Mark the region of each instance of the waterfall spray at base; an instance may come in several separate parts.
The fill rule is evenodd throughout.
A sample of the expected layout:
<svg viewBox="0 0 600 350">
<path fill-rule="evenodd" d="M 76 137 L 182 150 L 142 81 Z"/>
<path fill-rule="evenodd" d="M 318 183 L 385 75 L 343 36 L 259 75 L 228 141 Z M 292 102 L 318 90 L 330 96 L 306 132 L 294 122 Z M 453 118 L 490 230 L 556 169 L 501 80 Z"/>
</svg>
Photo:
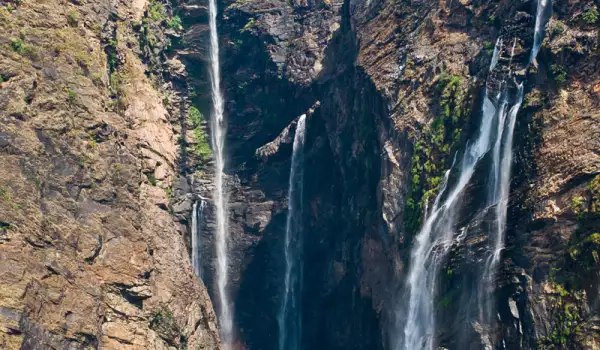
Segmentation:
<svg viewBox="0 0 600 350">
<path fill-rule="evenodd" d="M 279 350 L 300 350 L 301 330 L 301 297 L 302 267 L 301 262 L 302 240 L 302 204 L 303 182 L 303 171 L 305 128 L 305 121 L 306 115 L 302 115 L 298 121 L 294 141 L 289 180 L 288 199 L 288 209 L 284 242 L 285 269 L 283 298 L 278 316 L 279 336 Z"/>
<path fill-rule="evenodd" d="M 495 271 L 499 262 L 504 243 L 510 185 L 510 172 L 512 161 L 512 148 L 514 129 L 517 115 L 523 101 L 523 83 L 518 83 L 515 78 L 516 93 L 510 98 L 506 80 L 503 80 L 498 89 L 493 88 L 491 82 L 487 81 L 482 111 L 482 120 L 477 139 L 473 143 L 468 145 L 460 163 L 456 179 L 452 185 L 448 184 L 449 173 L 453 170 L 448 170 L 438 194 L 429 213 L 425 213 L 425 221 L 413 244 L 406 288 L 409 295 L 406 314 L 396 313 L 397 324 L 402 323 L 397 319 L 406 315 L 403 334 L 397 334 L 393 344 L 396 349 L 414 350 L 423 349 L 433 349 L 435 342 L 435 321 L 434 302 L 438 272 L 454 242 L 461 239 L 461 235 L 455 236 L 459 202 L 474 173 L 477 164 L 490 149 L 494 140 L 493 162 L 490 174 L 489 200 L 494 207 L 494 229 L 490 236 L 490 253 L 483 271 L 481 285 L 493 283 Z M 539 50 L 543 36 L 547 0 L 538 0 L 534 41 L 529 63 L 533 62 Z M 490 288 L 480 287 L 479 296 L 480 320 L 488 325 L 491 323 L 490 295 L 482 295 L 483 291 L 489 292 Z M 499 61 L 499 56 L 502 50 L 503 40 L 499 38 L 495 47 L 489 70 L 493 72 Z M 512 67 L 508 73 L 508 79 L 512 78 Z M 487 348 L 492 348 L 489 338 Z M 514 43 L 511 58 L 514 52 Z"/>
<path fill-rule="evenodd" d="M 229 239 L 227 209 L 227 199 L 225 195 L 224 172 L 224 151 L 226 132 L 226 127 L 224 121 L 224 103 L 220 85 L 220 71 L 219 44 L 217 26 L 217 16 L 218 12 L 216 0 L 209 0 L 210 53 L 210 71 L 213 107 L 213 112 L 211 118 L 211 140 L 215 161 L 214 186 L 214 202 L 216 209 L 216 220 L 217 224 L 216 237 L 216 255 L 217 259 L 216 270 L 219 316 L 219 322 L 221 333 L 221 341 L 226 349 L 233 340 L 233 317 L 227 292 L 228 278 L 228 247 Z"/>
</svg>

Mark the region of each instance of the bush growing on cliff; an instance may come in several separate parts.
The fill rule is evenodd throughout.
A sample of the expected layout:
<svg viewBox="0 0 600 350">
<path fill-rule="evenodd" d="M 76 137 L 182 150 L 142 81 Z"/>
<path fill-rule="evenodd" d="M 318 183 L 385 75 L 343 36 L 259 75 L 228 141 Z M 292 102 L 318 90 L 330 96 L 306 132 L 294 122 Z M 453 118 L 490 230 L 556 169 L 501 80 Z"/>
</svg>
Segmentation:
<svg viewBox="0 0 600 350">
<path fill-rule="evenodd" d="M 423 133 L 421 139 L 415 144 L 411 161 L 411 187 L 404 218 L 407 231 L 413 233 L 417 231 L 421 223 L 421 214 L 426 202 L 436 195 L 442 180 L 442 170 L 449 155 L 458 144 L 462 131 L 462 126 L 467 113 L 465 109 L 465 94 L 462 86 L 463 82 L 462 77 L 443 73 L 438 76 L 436 88 L 440 94 L 440 113 Z"/>
<path fill-rule="evenodd" d="M 182 26 L 182 22 L 181 18 L 177 15 L 174 15 L 168 22 L 168 27 L 175 30 L 179 30 Z"/>
<path fill-rule="evenodd" d="M 585 23 L 589 25 L 595 24 L 598 21 L 599 15 L 598 11 L 596 7 L 594 7 L 589 10 L 585 12 L 582 14 L 582 18 Z"/>
<path fill-rule="evenodd" d="M 161 21 L 166 19 L 166 10 L 164 6 L 164 5 L 159 2 L 155 1 L 151 1 L 149 5 L 148 11 L 150 18 L 151 18 L 155 21 Z"/>
<path fill-rule="evenodd" d="M 203 126 L 204 118 L 201 112 L 195 107 L 191 106 L 188 112 L 188 117 L 192 125 L 192 129 L 195 140 L 195 144 L 190 147 L 190 151 L 199 158 L 203 161 L 207 160 L 212 156 L 212 152 L 211 148 L 209 144 L 209 138 Z"/>
<path fill-rule="evenodd" d="M 551 71 L 555 81 L 560 84 L 566 82 L 567 78 L 567 73 L 561 65 L 557 64 L 553 64 L 551 67 Z"/>
</svg>

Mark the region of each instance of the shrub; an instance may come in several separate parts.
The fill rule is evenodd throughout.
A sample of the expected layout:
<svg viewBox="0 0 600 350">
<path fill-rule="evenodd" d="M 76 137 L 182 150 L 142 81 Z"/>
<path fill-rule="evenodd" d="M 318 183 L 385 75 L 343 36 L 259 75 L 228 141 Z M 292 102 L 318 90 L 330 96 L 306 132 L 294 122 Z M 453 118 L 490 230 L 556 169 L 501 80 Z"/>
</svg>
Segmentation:
<svg viewBox="0 0 600 350">
<path fill-rule="evenodd" d="M 78 25 L 78 16 L 77 12 L 73 9 L 72 9 L 68 12 L 67 17 L 67 22 L 70 26 L 75 27 Z"/>
<path fill-rule="evenodd" d="M 22 40 L 20 39 L 12 39 L 11 42 L 11 46 L 14 51 L 20 53 L 22 52 L 23 44 Z"/>
<path fill-rule="evenodd" d="M 69 104 L 70 105 L 74 105 L 76 101 L 77 97 L 77 93 L 74 89 L 70 88 L 68 88 L 67 91 L 67 100 Z"/>
<path fill-rule="evenodd" d="M 160 3 L 155 1 L 151 1 L 148 11 L 150 18 L 155 21 L 161 21 L 165 19 L 166 19 L 166 11 L 163 4 Z"/>
<path fill-rule="evenodd" d="M 557 83 L 561 84 L 565 82 L 566 82 L 567 74 L 563 67 L 561 65 L 557 64 L 553 64 L 551 67 L 551 71 L 554 77 L 554 79 Z"/>
<path fill-rule="evenodd" d="M 204 118 L 201 112 L 195 107 L 191 106 L 188 112 L 188 117 L 192 125 L 192 129 L 195 140 L 195 144 L 190 147 L 190 151 L 195 155 L 201 159 L 206 160 L 212 156 L 212 150 L 209 143 L 209 138 L 202 125 Z"/>
<path fill-rule="evenodd" d="M 181 18 L 177 15 L 175 15 L 167 23 L 169 28 L 177 30 L 181 28 L 182 24 L 182 22 Z"/>
<path fill-rule="evenodd" d="M 149 182 L 152 186 L 156 186 L 157 184 L 157 180 L 155 176 L 154 172 L 150 173 L 148 173 L 147 176 Z"/>
<path fill-rule="evenodd" d="M 591 25 L 597 22 L 599 15 L 598 11 L 596 7 L 593 7 L 593 8 L 583 13 L 582 18 L 584 22 L 590 25 Z"/>
<path fill-rule="evenodd" d="M 565 32 L 566 31 L 566 27 L 564 23 L 563 22 L 559 20 L 556 20 L 552 22 L 552 33 L 555 35 L 559 35 Z"/>
<path fill-rule="evenodd" d="M 524 99 L 524 106 L 525 108 L 532 107 L 539 107 L 543 105 L 542 98 L 542 92 L 538 89 L 534 89 L 526 95 Z"/>
</svg>

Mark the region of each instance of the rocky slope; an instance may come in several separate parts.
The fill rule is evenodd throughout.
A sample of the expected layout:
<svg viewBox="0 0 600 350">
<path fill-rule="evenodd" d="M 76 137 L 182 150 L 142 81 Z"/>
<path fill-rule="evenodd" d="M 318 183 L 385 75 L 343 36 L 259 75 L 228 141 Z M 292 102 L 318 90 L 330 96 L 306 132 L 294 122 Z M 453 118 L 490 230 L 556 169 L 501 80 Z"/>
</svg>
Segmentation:
<svg viewBox="0 0 600 350">
<path fill-rule="evenodd" d="M 161 80 L 153 74 L 152 61 L 146 65 L 136 24 L 151 19 L 166 23 L 169 11 L 153 2 L 75 1 L 3 1 L 0 5 L 0 194 L 0 349 L 123 349 L 220 348 L 214 311 L 205 288 L 193 274 L 183 233 L 186 229 L 175 222 L 169 211 L 173 182 L 178 178 L 180 157 L 177 137 L 181 131 L 179 109 L 169 104 L 168 89 L 157 90 Z"/>
</svg>

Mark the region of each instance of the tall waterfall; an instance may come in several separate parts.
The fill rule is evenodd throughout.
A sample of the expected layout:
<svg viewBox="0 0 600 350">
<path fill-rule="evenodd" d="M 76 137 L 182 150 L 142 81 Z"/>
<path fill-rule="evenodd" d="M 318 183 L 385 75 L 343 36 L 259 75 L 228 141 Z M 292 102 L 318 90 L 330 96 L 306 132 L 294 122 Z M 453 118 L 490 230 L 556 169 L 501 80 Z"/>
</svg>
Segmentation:
<svg viewBox="0 0 600 350">
<path fill-rule="evenodd" d="M 510 179 L 513 156 L 513 138 L 517 115 L 522 105 L 524 89 L 523 84 L 515 81 L 517 90 L 513 99 L 513 104 L 509 111 L 506 111 L 506 102 L 508 98 L 508 89 L 504 80 L 502 84 L 503 94 L 503 111 L 499 113 L 496 137 L 492 160 L 492 167 L 489 185 L 488 198 L 488 204 L 494 208 L 494 221 L 492 227 L 493 238 L 490 253 L 487 259 L 480 284 L 480 300 L 486 299 L 485 304 L 480 304 L 480 320 L 489 325 L 493 317 L 491 309 L 491 302 L 496 270 L 500 261 L 501 253 L 504 248 L 504 239 L 506 228 L 510 186 Z M 539 52 L 545 31 L 545 19 L 549 13 L 548 0 L 538 0 L 534 32 L 534 40 L 529 59 L 529 65 L 533 62 Z M 512 78 L 512 67 L 510 67 L 514 54 L 516 42 L 516 38 L 511 49 L 508 78 Z M 481 295 L 485 290 L 488 295 Z"/>
<path fill-rule="evenodd" d="M 408 350 L 425 349 L 432 349 L 434 344 L 434 293 L 436 289 L 436 280 L 440 267 L 454 240 L 454 229 L 459 201 L 475 170 L 477 163 L 489 151 L 492 122 L 496 109 L 485 91 L 482 120 L 477 139 L 464 151 L 456 182 L 453 186 L 448 186 L 449 171 L 447 172 L 443 183 L 429 214 L 415 240 L 411 256 L 411 262 L 407 284 L 409 295 L 408 313 L 404 329 L 404 349 Z"/>
<path fill-rule="evenodd" d="M 220 85 L 220 71 L 219 44 L 217 26 L 217 18 L 218 12 L 216 0 L 209 0 L 210 51 L 210 71 L 213 107 L 213 112 L 211 118 L 211 139 L 213 151 L 215 156 L 214 191 L 214 201 L 216 208 L 216 220 L 217 224 L 216 239 L 216 253 L 217 259 L 216 274 L 219 305 L 219 321 L 221 332 L 221 340 L 225 347 L 233 341 L 233 317 L 229 298 L 227 294 L 228 274 L 228 243 L 229 239 L 227 209 L 227 200 L 225 195 L 224 172 L 224 151 L 226 132 L 226 126 L 224 122 L 224 103 Z"/>
<path fill-rule="evenodd" d="M 302 115 L 298 121 L 293 146 L 293 151 L 289 178 L 288 199 L 288 209 L 284 242 L 285 269 L 284 284 L 284 292 L 278 317 L 279 335 L 279 350 L 296 350 L 300 349 L 301 333 L 301 293 L 302 271 L 301 259 L 302 243 L 302 208 L 304 145 L 305 139 L 305 121 L 306 115 Z"/>
<path fill-rule="evenodd" d="M 192 263 L 193 269 L 195 273 L 198 277 L 202 278 L 201 259 L 201 242 L 200 238 L 203 215 L 206 203 L 203 199 L 198 201 L 194 202 L 192 210 L 191 238 L 192 244 Z"/>
<path fill-rule="evenodd" d="M 515 78 L 516 92 L 512 98 L 506 80 L 502 80 L 498 90 L 489 80 L 486 85 L 481 125 L 475 142 L 469 144 L 462 158 L 454 184 L 450 187 L 447 180 L 452 169 L 447 172 L 444 181 L 431 209 L 426 215 L 424 224 L 415 239 L 412 251 L 407 286 L 409 296 L 407 312 L 402 340 L 395 343 L 397 349 L 415 350 L 420 349 L 433 349 L 435 334 L 435 322 L 434 301 L 438 272 L 450 248 L 455 240 L 461 239 L 461 235 L 455 237 L 458 203 L 475 170 L 477 164 L 490 149 L 493 141 L 493 150 L 488 199 L 494 206 L 494 230 L 490 235 L 491 251 L 482 276 L 483 282 L 492 283 L 494 272 L 500 259 L 500 254 L 504 246 L 504 240 L 510 184 L 510 173 L 512 161 L 512 148 L 514 129 L 517 115 L 523 101 L 523 83 L 518 83 Z M 535 32 L 530 63 L 534 60 L 539 50 L 543 37 L 547 0 L 538 0 Z M 498 63 L 502 48 L 503 41 L 498 39 L 488 71 L 493 71 Z M 507 79 L 514 79 L 510 68 Z M 483 310 L 488 319 L 491 312 Z M 490 296 L 484 296 L 488 302 Z M 511 58 L 514 52 L 514 43 Z"/>
</svg>

